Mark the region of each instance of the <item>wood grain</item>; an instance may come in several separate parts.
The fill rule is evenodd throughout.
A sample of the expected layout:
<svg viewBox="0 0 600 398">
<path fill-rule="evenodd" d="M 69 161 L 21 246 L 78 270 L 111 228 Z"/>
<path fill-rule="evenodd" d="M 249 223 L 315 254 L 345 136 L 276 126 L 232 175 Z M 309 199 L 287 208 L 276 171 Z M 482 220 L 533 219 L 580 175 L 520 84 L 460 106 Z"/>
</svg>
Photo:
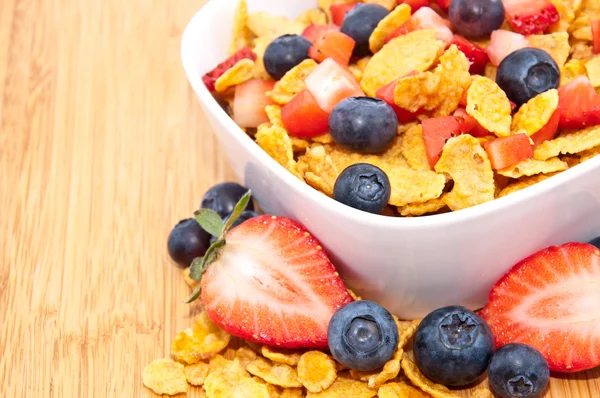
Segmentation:
<svg viewBox="0 0 600 398">
<path fill-rule="evenodd" d="M 233 178 L 183 73 L 179 57 L 179 41 L 186 23 L 205 0 L 0 0 L 0 298 L 0 397 L 153 397 L 141 384 L 141 369 L 153 359 L 167 356 L 173 336 L 192 323 L 189 308 L 181 302 L 189 292 L 177 269 L 169 262 L 165 248 L 168 231 L 180 218 L 188 217 L 209 185 Z M 548 397 L 600 397 L 600 370 L 562 379 L 554 379 Z M 198 396 L 197 390 L 187 396 Z"/>
</svg>

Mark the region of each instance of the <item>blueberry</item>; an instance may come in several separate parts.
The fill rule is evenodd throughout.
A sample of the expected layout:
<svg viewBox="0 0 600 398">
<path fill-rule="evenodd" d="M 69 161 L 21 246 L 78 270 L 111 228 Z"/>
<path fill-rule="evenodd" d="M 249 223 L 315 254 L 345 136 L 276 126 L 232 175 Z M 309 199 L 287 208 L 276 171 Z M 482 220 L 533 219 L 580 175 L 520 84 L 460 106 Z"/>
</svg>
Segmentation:
<svg viewBox="0 0 600 398">
<path fill-rule="evenodd" d="M 191 218 L 180 221 L 173 229 L 169 235 L 168 240 L 168 251 L 170 256 L 180 267 L 189 267 L 195 258 L 204 256 L 205 253 L 209 246 L 209 242 L 211 235 L 203 229 L 195 219 Z"/>
<path fill-rule="evenodd" d="M 500 29 L 505 17 L 505 10 L 501 0 L 453 0 L 449 8 L 449 18 L 452 24 L 461 36 L 473 39 L 480 39 L 489 36 L 495 30 Z"/>
<path fill-rule="evenodd" d="M 240 198 L 248 191 L 248 189 L 236 183 L 230 182 L 218 184 L 208 190 L 205 194 L 200 205 L 200 208 L 210 209 L 218 213 L 221 218 L 225 218 L 231 214 Z M 254 206 L 251 200 L 247 205 L 246 210 L 254 210 Z"/>
<path fill-rule="evenodd" d="M 266 49 L 263 60 L 265 68 L 270 75 L 276 80 L 280 80 L 288 71 L 308 58 L 308 54 L 311 44 L 306 38 L 298 35 L 284 35 L 271 42 Z"/>
<path fill-rule="evenodd" d="M 548 53 L 543 50 L 534 48 L 524 48 L 513 52 L 506 57 L 500 64 L 498 68 L 496 80 L 497 84 L 505 91 L 509 99 L 519 106 L 525 103 L 535 96 L 547 91 L 558 87 L 560 80 L 560 71 L 556 63 Z"/>
<path fill-rule="evenodd" d="M 494 349 L 494 342 L 491 330 L 485 321 L 473 312 L 461 306 L 448 306 L 434 311 L 427 315 L 420 324 L 415 335 L 414 348 L 415 361 L 420 370 L 429 378 L 438 383 L 449 386 L 463 386 L 474 382 L 485 372 Z"/>
<path fill-rule="evenodd" d="M 328 346 L 334 358 L 340 363 L 348 368 L 363 371 L 367 371 L 379 368 L 392 358 L 397 348 L 399 338 L 397 326 L 391 314 L 385 309 L 372 301 L 360 300 L 348 304 L 337 311 L 333 316 L 328 327 Z"/>
<path fill-rule="evenodd" d="M 499 348 L 493 355 L 488 368 L 488 374 L 490 386 L 496 394 L 503 398 L 532 398 L 541 396 L 549 382 L 550 375 L 549 366 L 542 354 L 532 347 L 524 344 L 512 343 Z"/>
<path fill-rule="evenodd" d="M 376 214 L 381 214 L 390 200 L 391 188 L 388 176 L 379 168 L 370 164 L 359 163 L 350 166 L 343 171 L 338 177 L 334 186 L 334 199 L 348 206 L 364 211 Z"/>
<path fill-rule="evenodd" d="M 598 237 L 588 242 L 588 243 L 594 246 L 599 249 L 600 249 L 600 237 Z"/>
<path fill-rule="evenodd" d="M 351 37 L 356 43 L 353 53 L 354 56 L 363 57 L 372 54 L 369 47 L 369 39 L 374 30 L 382 19 L 388 15 L 389 11 L 384 7 L 374 4 L 365 4 L 359 3 L 345 15 L 341 28 L 341 32 Z"/>
<path fill-rule="evenodd" d="M 261 215 L 261 214 L 255 211 L 251 210 L 246 210 L 241 213 L 241 214 L 239 218 L 235 221 L 233 223 L 231 227 L 232 228 L 234 228 L 238 226 L 244 222 L 250 219 Z M 224 219 L 225 223 L 229 218 L 229 216 Z"/>
<path fill-rule="evenodd" d="M 353 151 L 370 154 L 383 152 L 391 146 L 397 135 L 398 121 L 395 111 L 386 102 L 379 99 L 367 97 L 349 97 L 335 106 L 329 118 L 330 133 L 337 144 Z"/>
</svg>

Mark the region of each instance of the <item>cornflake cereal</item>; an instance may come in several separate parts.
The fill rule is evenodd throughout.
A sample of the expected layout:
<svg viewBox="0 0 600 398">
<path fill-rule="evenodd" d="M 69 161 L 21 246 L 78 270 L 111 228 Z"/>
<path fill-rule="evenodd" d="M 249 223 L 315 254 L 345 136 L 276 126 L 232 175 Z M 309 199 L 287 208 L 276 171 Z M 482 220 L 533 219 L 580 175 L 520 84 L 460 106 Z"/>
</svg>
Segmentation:
<svg viewBox="0 0 600 398">
<path fill-rule="evenodd" d="M 142 376 L 144 385 L 153 391 L 157 394 L 161 394 L 174 395 L 187 392 L 188 386 L 184 372 L 184 366 L 170 359 L 159 359 L 154 361 L 143 369 Z"/>
<path fill-rule="evenodd" d="M 254 71 L 255 63 L 249 59 L 242 59 L 235 64 L 232 68 L 227 71 L 215 81 L 215 90 L 219 93 L 223 93 L 235 86 L 253 78 L 255 73 Z"/>
<path fill-rule="evenodd" d="M 500 137 L 510 136 L 511 132 L 511 108 L 510 103 L 506 95 L 495 82 L 487 78 L 478 76 L 474 78 L 467 95 L 467 113 L 474 117 L 482 127 Z"/>
<path fill-rule="evenodd" d="M 247 46 L 251 46 L 252 33 L 247 26 L 248 12 L 246 0 L 240 0 L 236 9 L 234 16 L 233 39 L 230 48 L 230 54 L 233 55 L 239 50 Z"/>
<path fill-rule="evenodd" d="M 369 372 L 350 370 L 350 374 L 356 379 L 361 381 L 365 381 L 368 383 L 368 387 L 377 390 L 385 383 L 397 377 L 400 371 L 401 365 L 401 361 L 404 350 L 399 346 L 394 355 L 389 361 L 385 363 L 382 369 Z"/>
<path fill-rule="evenodd" d="M 600 87 L 600 56 L 596 56 L 585 63 L 585 67 L 587 72 L 587 74 L 593 87 Z"/>
<path fill-rule="evenodd" d="M 258 127 L 256 138 L 257 144 L 275 160 L 298 178 L 303 179 L 298 171 L 296 162 L 294 159 L 292 144 L 289 135 L 285 129 L 276 125 L 267 125 L 263 124 Z"/>
<path fill-rule="evenodd" d="M 346 375 L 339 375 L 333 384 L 327 389 L 321 392 L 315 393 L 309 391 L 306 398 L 339 398 L 343 397 L 362 398 L 371 398 L 377 396 L 377 391 L 368 387 L 367 383 L 356 380 Z"/>
<path fill-rule="evenodd" d="M 253 378 L 245 376 L 240 376 L 238 373 L 225 371 L 214 371 L 207 376 L 203 386 L 208 398 L 229 398 L 246 397 L 267 398 L 271 397 L 267 385 L 256 382 Z"/>
<path fill-rule="evenodd" d="M 328 388 L 333 384 L 337 377 L 337 371 L 335 361 L 325 353 L 318 351 L 310 351 L 303 354 L 300 358 L 297 369 L 298 378 L 304 387 L 309 391 L 314 393 L 318 393 Z"/>
<path fill-rule="evenodd" d="M 379 5 L 391 11 L 395 8 L 397 4 L 397 0 L 364 0 L 364 3 L 370 4 L 374 4 Z"/>
<path fill-rule="evenodd" d="M 204 382 L 209 373 L 210 369 L 207 363 L 201 362 L 196 364 L 185 366 L 184 373 L 188 383 L 197 386 L 201 386 Z"/>
<path fill-rule="evenodd" d="M 558 158 L 551 158 L 547 160 L 543 160 L 527 159 L 507 168 L 498 170 L 498 174 L 515 179 L 525 176 L 530 176 L 543 173 L 545 174 L 563 171 L 569 168 L 567 163 Z"/>
<path fill-rule="evenodd" d="M 445 193 L 440 198 L 432 199 L 426 202 L 420 203 L 411 203 L 404 206 L 398 207 L 398 211 L 403 217 L 421 216 L 423 215 L 437 212 L 447 207 L 445 201 Z"/>
<path fill-rule="evenodd" d="M 512 130 L 513 134 L 525 134 L 531 136 L 543 128 L 549 121 L 558 107 L 558 91 L 555 89 L 551 89 L 533 98 L 526 103 L 522 105 L 518 112 L 514 116 L 512 123 Z"/>
<path fill-rule="evenodd" d="M 324 25 L 328 24 L 328 17 L 326 12 L 319 8 L 311 9 L 307 10 L 295 19 L 297 21 L 307 26 L 313 24 L 320 25 Z"/>
<path fill-rule="evenodd" d="M 383 47 L 385 39 L 395 30 L 410 18 L 411 12 L 410 6 L 406 4 L 402 4 L 397 7 L 384 18 L 379 23 L 369 38 L 369 46 L 372 52 L 376 53 Z M 395 0 L 391 0 L 395 4 Z"/>
<path fill-rule="evenodd" d="M 493 398 L 493 394 L 492 393 L 489 389 L 485 388 L 481 388 L 474 391 L 473 392 L 471 396 L 473 398 Z"/>
<path fill-rule="evenodd" d="M 202 312 L 199 317 L 193 329 L 189 328 L 179 334 L 173 342 L 171 350 L 171 354 L 175 360 L 189 364 L 197 363 L 201 360 L 210 358 L 214 356 L 219 352 L 226 348 L 230 340 L 231 336 L 222 330 L 209 319 L 207 312 Z"/>
<path fill-rule="evenodd" d="M 261 349 L 261 354 L 266 358 L 276 363 L 286 364 L 287 365 L 294 366 L 298 365 L 302 354 L 296 351 L 276 348 L 267 346 L 263 346 Z"/>
<path fill-rule="evenodd" d="M 397 383 L 397 382 L 385 384 L 379 388 L 378 393 L 378 398 L 428 398 L 429 396 L 421 391 L 405 383 L 401 382 Z"/>
<path fill-rule="evenodd" d="M 283 16 L 277 16 L 264 12 L 255 12 L 249 14 L 247 18 L 247 26 L 257 37 L 268 36 L 273 36 L 278 37 L 287 34 L 292 34 L 301 35 L 307 25 L 297 21 L 290 20 Z"/>
<path fill-rule="evenodd" d="M 401 366 L 405 374 L 412 383 L 423 391 L 429 394 L 434 398 L 458 398 L 459 396 L 451 391 L 445 386 L 435 383 L 424 376 L 406 353 L 404 353 L 402 359 Z"/>
<path fill-rule="evenodd" d="M 404 133 L 402 141 L 401 150 L 402 155 L 405 157 L 410 167 L 414 170 L 432 170 L 427 156 L 425 144 L 423 136 L 423 130 L 421 125 L 415 125 Z"/>
<path fill-rule="evenodd" d="M 586 75 L 587 71 L 586 69 L 585 62 L 580 60 L 573 59 L 569 60 L 561 70 L 561 80 L 560 84 L 561 86 L 566 84 L 577 77 L 581 76 Z"/>
<path fill-rule="evenodd" d="M 307 76 L 314 71 L 314 70 L 318 65 L 313 59 L 308 59 L 303 61 L 285 74 L 275 85 L 272 91 L 268 92 L 267 95 L 275 102 L 282 105 L 287 104 L 296 95 L 306 88 L 304 81 Z"/>
<path fill-rule="evenodd" d="M 302 385 L 298 378 L 296 370 L 289 365 L 281 364 L 275 364 L 268 360 L 263 358 L 258 358 L 247 365 L 246 370 L 253 375 L 260 377 L 268 383 L 287 388 L 292 387 L 301 387 Z"/>
<path fill-rule="evenodd" d="M 555 61 L 559 67 L 563 67 L 568 59 L 570 50 L 569 39 L 569 34 L 566 32 L 560 32 L 544 35 L 532 35 L 527 38 L 533 47 L 541 49 L 547 52 Z"/>
<path fill-rule="evenodd" d="M 503 197 L 526 188 L 544 180 L 547 179 L 556 174 L 557 173 L 551 173 L 547 174 L 540 174 L 529 177 L 520 178 L 517 182 L 508 185 L 503 189 L 501 191 L 498 195 L 498 197 Z"/>
<path fill-rule="evenodd" d="M 576 154 L 600 145 L 600 126 L 593 127 L 590 127 L 571 134 L 566 134 L 552 140 L 543 141 L 534 151 L 534 158 L 538 160 L 545 160 L 559 155 L 560 154 Z"/>
</svg>

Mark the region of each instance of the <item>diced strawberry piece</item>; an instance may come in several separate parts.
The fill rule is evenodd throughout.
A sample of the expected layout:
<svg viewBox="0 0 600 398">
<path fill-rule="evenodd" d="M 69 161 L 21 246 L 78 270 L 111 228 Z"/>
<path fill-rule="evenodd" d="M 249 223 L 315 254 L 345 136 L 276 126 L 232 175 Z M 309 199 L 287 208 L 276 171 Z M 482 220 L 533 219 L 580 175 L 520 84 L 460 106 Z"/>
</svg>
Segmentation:
<svg viewBox="0 0 600 398">
<path fill-rule="evenodd" d="M 395 38 L 413 31 L 423 29 L 432 29 L 436 30 L 436 38 L 447 43 L 451 43 L 453 39 L 452 26 L 450 22 L 442 17 L 429 7 L 422 7 L 411 16 L 408 21 L 407 21 L 388 36 L 385 41 L 385 44 Z"/>
<path fill-rule="evenodd" d="M 548 27 L 559 21 L 560 16 L 556 7 L 550 0 L 502 0 L 505 10 L 507 19 L 515 32 L 526 35 L 542 33 L 548 29 Z"/>
<path fill-rule="evenodd" d="M 460 51 L 464 53 L 467 58 L 470 62 L 470 67 L 469 72 L 472 74 L 483 74 L 486 66 L 489 60 L 488 55 L 484 49 L 472 43 L 466 39 L 455 34 L 451 43 L 451 44 L 455 44 Z"/>
<path fill-rule="evenodd" d="M 282 121 L 286 129 L 290 135 L 300 138 L 308 138 L 318 136 L 324 134 L 328 131 L 328 126 L 329 114 L 325 112 L 320 108 L 312 94 L 307 90 L 303 90 L 298 94 L 287 104 L 282 107 L 281 112 Z"/>
<path fill-rule="evenodd" d="M 461 132 L 470 134 L 475 137 L 486 137 L 492 135 L 489 131 L 482 127 L 477 120 L 466 112 L 465 108 L 458 108 L 453 115 L 459 118 L 460 128 Z"/>
<path fill-rule="evenodd" d="M 563 129 L 576 128 L 582 128 L 600 124 L 600 97 L 596 92 L 587 76 L 579 76 L 568 83 L 560 87 L 558 91 L 559 95 L 559 102 L 558 109 L 561 115 L 560 117 L 559 128 Z"/>
<path fill-rule="evenodd" d="M 552 246 L 538 252 L 516 264 L 491 290 L 488 303 L 480 314 L 488 323 L 493 333 L 496 346 L 500 347 L 509 343 L 523 343 L 535 348 L 546 358 L 551 371 L 570 373 L 587 370 L 600 366 L 600 260 L 600 250 L 589 244 L 572 242 L 559 246 Z"/>
<path fill-rule="evenodd" d="M 446 12 L 448 11 L 452 0 L 435 0 L 435 3 Z"/>
<path fill-rule="evenodd" d="M 341 65 L 348 65 L 356 44 L 355 40 L 339 31 L 333 30 L 327 30 L 322 35 L 313 45 L 309 50 L 309 56 L 318 62 L 321 62 L 328 58 L 332 58 Z"/>
<path fill-rule="evenodd" d="M 309 40 L 314 45 L 322 36 L 326 31 L 332 30 L 339 31 L 340 27 L 336 25 L 331 24 L 325 25 L 311 24 L 303 31 L 302 36 Z"/>
<path fill-rule="evenodd" d="M 497 138 L 484 144 L 484 148 L 490 160 L 493 169 L 496 170 L 502 169 L 516 164 L 522 161 L 533 157 L 533 147 L 528 136 L 525 134 L 518 134 L 513 136 Z"/>
<path fill-rule="evenodd" d="M 271 80 L 252 79 L 236 86 L 233 104 L 233 119 L 240 127 L 249 128 L 257 128 L 260 124 L 270 121 L 265 111 L 265 106 L 273 104 L 272 100 L 265 93 L 273 89 L 275 82 Z"/>
<path fill-rule="evenodd" d="M 429 0 L 398 0 L 398 5 L 402 4 L 406 4 L 410 6 L 411 8 L 411 12 L 413 13 L 423 7 L 429 6 Z"/>
<path fill-rule="evenodd" d="M 600 20 L 595 20 L 591 22 L 593 41 L 593 53 L 596 54 L 600 54 Z"/>
<path fill-rule="evenodd" d="M 544 127 L 530 137 L 534 143 L 534 146 L 536 146 L 547 140 L 550 140 L 554 138 L 557 132 L 560 120 L 561 112 L 557 109 Z"/>
<path fill-rule="evenodd" d="M 446 142 L 451 138 L 461 134 L 461 127 L 463 122 L 460 117 L 450 116 L 444 116 L 442 117 L 430 118 L 422 121 L 423 135 L 425 143 L 427 155 L 432 168 L 435 166 L 441 156 L 442 150 Z"/>
<path fill-rule="evenodd" d="M 317 240 L 301 225 L 287 218 L 262 215 L 246 221 L 227 233 L 225 246 L 221 248 L 217 260 L 209 265 L 201 280 L 201 301 L 210 319 L 225 331 L 235 336 L 257 343 L 284 348 L 327 348 L 327 329 L 332 316 L 340 308 L 353 301 L 337 272 Z"/>
<path fill-rule="evenodd" d="M 330 6 L 330 10 L 332 17 L 332 21 L 335 25 L 342 26 L 345 15 L 355 7 L 359 3 L 350 3 L 346 4 L 335 4 Z"/>
<path fill-rule="evenodd" d="M 511 113 L 515 111 L 517 108 L 517 104 L 512 101 L 509 100 L 509 101 L 511 108 Z"/>
<path fill-rule="evenodd" d="M 211 71 L 205 74 L 202 79 L 204 84 L 211 93 L 215 90 L 214 85 L 217 79 L 221 76 L 228 70 L 232 68 L 236 63 L 243 59 L 249 59 L 256 60 L 256 56 L 249 47 L 244 47 L 236 53 L 227 59 L 216 67 Z"/>
<path fill-rule="evenodd" d="M 404 124 L 414 120 L 417 118 L 418 113 L 413 113 L 400 107 L 395 104 L 394 93 L 397 81 L 398 80 L 394 80 L 394 81 L 380 88 L 376 93 L 376 97 L 383 100 L 390 105 L 395 112 L 398 118 L 399 122 Z"/>
<path fill-rule="evenodd" d="M 354 76 L 349 70 L 332 59 L 328 58 L 319 65 L 305 80 L 306 87 L 313 95 L 319 105 L 325 112 L 330 113 L 337 104 L 345 98 L 357 96 L 364 96 L 364 92 Z"/>
<path fill-rule="evenodd" d="M 498 66 L 504 58 L 514 51 L 527 47 L 531 45 L 528 39 L 523 35 L 505 30 L 496 30 L 492 32 L 490 43 L 486 50 L 489 57 L 490 61 L 494 66 Z"/>
</svg>

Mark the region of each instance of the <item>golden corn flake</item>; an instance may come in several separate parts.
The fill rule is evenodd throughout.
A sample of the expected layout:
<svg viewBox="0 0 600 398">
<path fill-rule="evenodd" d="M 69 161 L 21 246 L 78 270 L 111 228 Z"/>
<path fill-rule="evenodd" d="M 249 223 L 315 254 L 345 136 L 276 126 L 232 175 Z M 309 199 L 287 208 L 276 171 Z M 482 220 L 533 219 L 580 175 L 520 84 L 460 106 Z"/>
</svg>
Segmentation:
<svg viewBox="0 0 600 398">
<path fill-rule="evenodd" d="M 246 370 L 253 375 L 260 377 L 268 383 L 287 388 L 292 387 L 301 387 L 302 385 L 298 379 L 297 370 L 288 365 L 282 364 L 275 364 L 263 358 L 259 357 L 247 365 Z"/>
<path fill-rule="evenodd" d="M 532 47 L 546 51 L 555 61 L 560 68 L 565 64 L 570 54 L 569 35 L 567 32 L 560 32 L 556 33 L 541 35 L 532 35 L 527 37 L 530 42 Z"/>
<path fill-rule="evenodd" d="M 356 65 L 363 73 L 366 68 L 372 57 L 373 56 L 367 56 L 360 59 L 356 62 Z"/>
<path fill-rule="evenodd" d="M 222 330 L 209 319 L 208 315 L 204 310 L 200 315 L 193 329 L 189 328 L 179 334 L 173 342 L 171 349 L 171 355 L 178 361 L 189 364 L 193 364 L 205 359 L 211 358 L 221 351 L 226 348 L 231 338 L 229 334 Z"/>
<path fill-rule="evenodd" d="M 296 351 L 266 346 L 261 347 L 261 352 L 264 357 L 274 362 L 293 366 L 297 366 L 302 354 Z"/>
<path fill-rule="evenodd" d="M 331 15 L 330 8 L 332 5 L 341 4 L 345 4 L 354 3 L 357 1 L 355 0 L 318 0 L 318 5 L 320 9 L 324 11 L 327 15 L 328 17 L 328 21 L 332 21 L 332 17 Z"/>
<path fill-rule="evenodd" d="M 352 73 L 357 82 L 361 83 L 360 82 L 362 79 L 363 75 L 363 71 L 355 65 L 352 64 L 348 66 L 349 71 Z"/>
<path fill-rule="evenodd" d="M 572 59 L 567 62 L 561 69 L 561 79 L 560 84 L 561 86 L 566 84 L 572 80 L 580 76 L 586 75 L 587 71 L 585 66 L 585 62 L 580 60 Z"/>
<path fill-rule="evenodd" d="M 447 116 L 453 113 L 458 107 L 462 97 L 471 84 L 471 76 L 469 72 L 470 64 L 464 53 L 459 50 L 454 44 L 439 58 L 439 64 L 433 73 L 440 76 L 439 95 L 442 99 L 441 104 L 438 109 L 434 112 L 434 116 Z"/>
<path fill-rule="evenodd" d="M 593 87 L 600 87 L 600 56 L 596 56 L 585 63 L 585 67 L 590 81 Z"/>
<path fill-rule="evenodd" d="M 285 390 L 284 388 L 279 397 L 280 398 L 300 398 L 305 396 L 302 388 L 286 388 Z"/>
<path fill-rule="evenodd" d="M 262 379 L 260 377 L 254 376 L 253 375 L 253 380 L 257 382 L 266 386 L 270 397 L 273 398 L 279 398 L 283 389 L 281 387 L 270 384 L 266 382 Z"/>
<path fill-rule="evenodd" d="M 199 286 L 200 282 L 195 280 L 191 279 L 190 274 L 190 267 L 189 267 L 182 270 L 184 280 L 189 287 L 194 290 L 195 289 Z"/>
<path fill-rule="evenodd" d="M 386 170 L 384 166 L 384 170 L 388 175 L 392 190 L 389 204 L 396 206 L 404 206 L 410 203 L 427 201 L 437 198 L 442 194 L 446 181 L 445 177 L 432 171 L 427 171 L 423 170 L 419 171 L 403 167 L 394 167 Z"/>
<path fill-rule="evenodd" d="M 247 46 L 249 46 L 252 38 L 252 32 L 248 29 L 247 24 L 248 13 L 247 4 L 247 0 L 239 0 L 234 16 L 233 38 L 232 42 L 230 46 L 230 54 L 234 54 L 241 49 Z"/>
<path fill-rule="evenodd" d="M 416 125 L 404 133 L 402 142 L 401 151 L 402 154 L 406 159 L 410 167 L 415 170 L 432 170 L 427 156 L 425 144 L 423 136 L 423 130 L 421 125 Z"/>
<path fill-rule="evenodd" d="M 498 198 L 503 197 L 521 190 L 536 184 L 537 183 L 547 179 L 557 174 L 558 173 L 551 173 L 549 174 L 540 174 L 529 177 L 522 177 L 517 181 L 508 185 L 498 194 Z"/>
<path fill-rule="evenodd" d="M 254 72 L 255 62 L 249 59 L 242 59 L 236 63 L 233 67 L 228 70 L 215 81 L 215 90 L 219 93 L 223 93 L 235 86 L 253 78 L 254 76 Z"/>
<path fill-rule="evenodd" d="M 225 371 L 216 371 L 211 373 L 207 376 L 203 386 L 208 398 L 232 398 L 243 397 L 272 398 L 266 385 L 259 383 L 252 378 L 247 376 L 242 376 L 237 373 Z"/>
<path fill-rule="evenodd" d="M 315 393 L 308 391 L 307 398 L 371 398 L 376 396 L 377 391 L 369 388 L 367 384 L 349 377 L 340 375 L 329 388 L 321 392 Z"/>
<path fill-rule="evenodd" d="M 275 102 L 281 105 L 284 105 L 291 101 L 296 95 L 306 88 L 304 81 L 308 75 L 310 75 L 318 65 L 313 59 L 306 59 L 287 72 L 275 85 L 272 91 L 267 92 L 267 95 Z"/>
<path fill-rule="evenodd" d="M 193 384 L 191 385 L 201 386 L 204 382 L 210 371 L 209 365 L 203 362 L 199 362 L 199 363 L 191 365 L 185 366 L 184 373 L 188 383 Z"/>
<path fill-rule="evenodd" d="M 402 348 L 406 346 L 408 342 L 415 334 L 419 324 L 421 320 L 409 321 L 400 321 L 395 319 L 398 328 L 399 338 L 398 347 Z"/>
<path fill-rule="evenodd" d="M 169 359 L 159 359 L 152 362 L 144 368 L 142 374 L 143 384 L 157 394 L 161 394 L 174 395 L 187 392 L 188 386 L 184 372 L 184 366 L 181 364 Z"/>
<path fill-rule="evenodd" d="M 538 174 L 547 174 L 565 170 L 569 167 L 567 163 L 556 157 L 545 160 L 528 159 L 520 162 L 512 166 L 496 171 L 501 175 L 516 179 L 525 176 L 530 176 Z"/>
<path fill-rule="evenodd" d="M 376 53 L 384 46 L 384 42 L 387 37 L 410 18 L 411 14 L 411 9 L 409 5 L 405 4 L 401 4 L 380 21 L 372 33 L 369 39 L 369 46 L 372 52 Z M 396 0 L 391 0 L 392 3 L 396 4 Z"/>
<path fill-rule="evenodd" d="M 281 116 L 281 106 L 277 105 L 268 105 L 265 107 L 265 111 L 270 122 L 274 125 L 284 128 L 284 127 Z"/>
<path fill-rule="evenodd" d="M 269 74 L 266 70 L 264 64 L 264 54 L 268 46 L 277 36 L 273 35 L 256 38 L 254 41 L 253 53 L 256 55 L 255 68 L 255 73 L 254 77 L 258 79 L 262 79 L 267 80 L 271 78 Z"/>
<path fill-rule="evenodd" d="M 572 7 L 570 7 L 570 0 L 550 0 L 556 7 L 560 17 L 559 21 L 550 27 L 549 30 L 551 32 L 566 32 L 569 28 L 571 23 L 575 17 L 575 13 Z"/>
<path fill-rule="evenodd" d="M 307 170 L 304 174 L 304 178 L 308 184 L 329 196 L 333 196 L 333 190 L 335 182 L 339 174 L 342 170 L 338 170 L 331 158 L 327 153 L 325 147 L 318 145 L 307 150 L 305 155 L 299 158 L 299 162 L 306 163 L 307 167 Z"/>
<path fill-rule="evenodd" d="M 397 383 L 388 383 L 381 386 L 378 391 L 378 398 L 427 398 L 430 396 L 421 391 L 403 382 Z"/>
<path fill-rule="evenodd" d="M 385 8 L 389 11 L 391 11 L 395 8 L 397 4 L 397 0 L 364 0 L 364 3 L 371 4 L 375 4 L 381 6 Z"/>
<path fill-rule="evenodd" d="M 333 137 L 328 133 L 326 134 L 314 137 L 311 138 L 312 141 L 317 143 L 326 144 L 330 144 L 334 142 L 333 139 Z"/>
<path fill-rule="evenodd" d="M 257 356 L 255 352 L 250 348 L 246 346 L 244 346 L 237 349 L 236 352 L 235 358 L 239 360 L 240 365 L 245 369 L 248 363 L 249 363 L 256 359 Z"/>
<path fill-rule="evenodd" d="M 587 25 L 589 26 L 584 26 L 572 32 L 572 37 L 579 40 L 590 41 L 590 43 L 593 39 L 593 36 L 591 26 Z"/>
<path fill-rule="evenodd" d="M 247 26 L 257 37 L 268 36 L 274 36 L 278 37 L 287 34 L 292 34 L 301 35 L 307 26 L 306 24 L 296 21 L 286 18 L 288 17 L 272 15 L 266 12 L 255 12 L 249 14 L 247 20 Z"/>
<path fill-rule="evenodd" d="M 511 135 L 511 106 L 509 100 L 503 90 L 493 81 L 485 77 L 477 76 L 473 80 L 468 90 L 467 99 L 467 113 L 475 118 L 482 127 L 500 137 L 505 137 Z"/>
<path fill-rule="evenodd" d="M 382 369 L 374 371 L 368 372 L 355 371 L 351 370 L 350 373 L 353 377 L 361 381 L 367 381 L 368 387 L 377 390 L 385 383 L 397 377 L 400 371 L 403 348 L 398 348 L 392 357 L 389 361 L 385 363 Z"/>
<path fill-rule="evenodd" d="M 493 394 L 492 393 L 489 389 L 485 388 L 481 388 L 472 392 L 471 397 L 472 398 L 493 398 Z"/>
<path fill-rule="evenodd" d="M 372 57 L 364 71 L 363 77 L 361 81 L 361 86 L 367 95 L 374 97 L 377 90 L 395 79 L 402 77 L 413 71 L 420 72 L 424 71 L 431 67 L 442 53 L 445 46 L 443 42 L 436 40 L 435 35 L 435 30 L 418 30 L 396 38 L 392 40 L 386 45 L 376 54 Z"/>
<path fill-rule="evenodd" d="M 579 153 L 581 163 L 582 162 L 588 160 L 600 154 L 600 146 L 598 146 Z"/>
<path fill-rule="evenodd" d="M 309 9 L 305 11 L 299 16 L 295 20 L 307 26 L 314 24 L 320 25 L 324 25 L 328 24 L 328 18 L 327 13 L 319 8 L 315 8 L 313 9 Z"/>
<path fill-rule="evenodd" d="M 303 354 L 300 358 L 297 369 L 298 378 L 302 384 L 308 391 L 316 393 L 320 392 L 330 387 L 337 377 L 337 373 L 336 364 L 334 360 L 326 354 L 320 351 L 310 351 Z"/>
<path fill-rule="evenodd" d="M 559 155 L 560 154 L 576 154 L 600 145 L 600 126 L 594 126 L 573 133 L 562 135 L 552 140 L 546 140 L 534 150 L 534 158 L 538 160 L 545 160 Z"/>
<path fill-rule="evenodd" d="M 432 110 L 438 107 L 444 99 L 439 93 L 441 78 L 439 75 L 431 72 L 423 72 L 399 79 L 395 86 L 394 99 L 396 105 L 413 113 L 422 108 L 426 110 Z"/>
<path fill-rule="evenodd" d="M 493 200 L 495 191 L 494 174 L 486 152 L 475 138 L 468 134 L 450 138 L 443 148 L 441 156 L 434 169 L 439 173 L 447 173 L 454 181 L 454 186 L 451 192 L 444 196 L 444 200 L 450 209 L 454 211 L 470 207 Z"/>
<path fill-rule="evenodd" d="M 548 122 L 555 112 L 558 106 L 558 91 L 555 89 L 551 89 L 530 99 L 527 103 L 523 104 L 519 110 L 514 116 L 512 123 L 512 129 L 513 135 L 520 134 L 526 134 L 532 136 L 544 127 Z"/>
<path fill-rule="evenodd" d="M 423 391 L 429 394 L 434 398 L 458 398 L 459 396 L 451 391 L 446 387 L 440 384 L 435 383 L 424 376 L 406 353 L 404 353 L 402 359 L 401 366 L 405 374 L 412 383 Z"/>
<path fill-rule="evenodd" d="M 432 199 L 426 202 L 420 203 L 411 203 L 404 206 L 398 207 L 398 211 L 402 217 L 407 217 L 420 216 L 428 214 L 437 212 L 445 208 L 446 204 L 444 201 L 444 193 L 440 198 Z"/>
<path fill-rule="evenodd" d="M 304 151 L 311 146 L 310 142 L 306 140 L 297 138 L 295 137 L 290 137 L 291 139 L 293 149 L 294 153 L 300 152 L 304 152 Z M 302 170 L 301 172 L 299 168 L 298 170 L 302 175 Z"/>
<path fill-rule="evenodd" d="M 290 138 L 286 130 L 280 126 L 267 124 L 263 124 L 258 127 L 258 130 L 256 136 L 256 142 L 265 152 L 286 169 L 302 180 L 302 176 L 298 172 L 296 161 L 294 159 L 292 143 Z"/>
<path fill-rule="evenodd" d="M 497 72 L 498 68 L 490 63 L 488 63 L 485 68 L 484 72 L 484 76 L 493 81 L 496 81 Z"/>
<path fill-rule="evenodd" d="M 208 364 L 209 369 L 209 373 L 217 371 L 225 371 L 237 374 L 244 377 L 248 377 L 249 373 L 245 369 L 237 358 L 230 360 L 225 359 L 222 355 L 216 355 L 215 357 L 211 358 Z"/>
<path fill-rule="evenodd" d="M 230 347 L 229 346 L 222 354 L 223 358 L 224 358 L 227 360 L 234 360 L 236 357 L 236 350 Z"/>
</svg>

